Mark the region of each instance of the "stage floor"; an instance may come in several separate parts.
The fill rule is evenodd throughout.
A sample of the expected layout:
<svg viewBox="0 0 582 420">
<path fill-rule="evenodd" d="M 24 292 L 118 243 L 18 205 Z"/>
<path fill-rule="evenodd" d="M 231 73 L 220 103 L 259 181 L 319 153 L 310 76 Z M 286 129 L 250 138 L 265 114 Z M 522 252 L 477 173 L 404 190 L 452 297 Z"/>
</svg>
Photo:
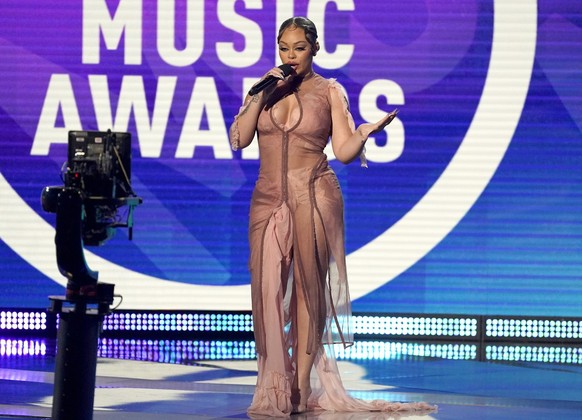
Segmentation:
<svg viewBox="0 0 582 420">
<path fill-rule="evenodd" d="M 375 419 L 486 419 L 490 420 L 539 419 L 582 419 L 582 366 L 578 364 L 532 363 L 496 363 L 414 356 L 398 357 L 392 354 L 389 359 L 372 359 L 366 358 L 338 361 L 345 386 L 354 396 L 365 399 L 385 399 L 393 401 L 425 401 L 439 406 L 439 412 L 424 416 L 366 413 L 311 413 L 293 416 L 298 419 L 347 419 L 352 420 Z M 154 362 L 136 351 L 135 357 L 113 358 L 98 357 L 94 410 L 94 420 L 140 420 L 161 419 L 166 420 L 247 418 L 245 411 L 251 400 L 256 374 L 255 360 L 215 360 Z M 4 348 L 10 349 L 0 356 L 0 419 L 45 419 L 51 416 L 55 355 L 51 348 L 39 355 L 18 354 L 4 340 Z"/>
</svg>

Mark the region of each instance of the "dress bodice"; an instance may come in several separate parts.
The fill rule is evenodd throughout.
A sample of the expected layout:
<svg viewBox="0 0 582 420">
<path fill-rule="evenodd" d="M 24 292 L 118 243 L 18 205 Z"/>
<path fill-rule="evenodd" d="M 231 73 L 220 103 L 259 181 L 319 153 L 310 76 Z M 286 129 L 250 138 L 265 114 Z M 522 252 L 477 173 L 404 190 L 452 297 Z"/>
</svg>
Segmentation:
<svg viewBox="0 0 582 420">
<path fill-rule="evenodd" d="M 279 111 L 279 102 L 265 108 L 259 117 L 257 129 L 259 133 L 259 146 L 262 162 L 266 164 L 274 164 L 281 163 L 281 141 L 288 142 L 288 150 L 289 168 L 293 169 L 312 165 L 319 160 L 328 141 L 331 131 L 331 107 L 329 97 L 329 87 L 332 82 L 314 73 L 309 79 L 302 82 L 299 88 L 290 92 L 279 92 L 280 96 L 294 95 L 290 98 L 292 105 L 295 101 L 295 107 L 290 110 L 288 121 L 281 121 L 288 115 L 281 115 Z M 289 89 L 286 85 L 282 89 Z"/>
</svg>

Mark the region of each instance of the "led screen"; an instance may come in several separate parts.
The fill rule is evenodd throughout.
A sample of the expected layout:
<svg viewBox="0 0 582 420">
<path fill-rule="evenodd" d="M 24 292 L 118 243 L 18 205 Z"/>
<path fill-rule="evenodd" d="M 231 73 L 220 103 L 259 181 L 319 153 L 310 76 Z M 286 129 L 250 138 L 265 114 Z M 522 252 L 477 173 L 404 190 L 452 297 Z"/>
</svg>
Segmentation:
<svg viewBox="0 0 582 420">
<path fill-rule="evenodd" d="M 328 154 L 344 192 L 349 279 L 355 312 L 395 312 L 580 316 L 582 297 L 582 133 L 582 21 L 577 1 L 436 0 L 380 1 L 93 0 L 73 1 L 3 0 L 0 31 L 0 285 L 0 307 L 45 307 L 48 295 L 62 293 L 66 280 L 57 269 L 54 240 L 55 215 L 42 210 L 40 198 L 42 187 L 62 184 L 61 171 L 67 155 L 67 133 L 72 130 L 128 132 L 132 135 L 132 187 L 144 202 L 135 210 L 133 240 L 123 228 L 104 246 L 85 248 L 87 261 L 104 282 L 114 283 L 126 309 L 250 310 L 247 235 L 248 207 L 258 168 L 258 148 L 231 151 L 227 131 L 250 86 L 278 62 L 275 39 L 279 23 L 293 15 L 308 16 L 318 26 L 321 49 L 315 60 L 316 72 L 338 81 L 346 91 L 356 123 L 377 120 L 383 113 L 399 108 L 398 119 L 367 143 L 368 170 L 354 162 L 345 166 Z"/>
</svg>

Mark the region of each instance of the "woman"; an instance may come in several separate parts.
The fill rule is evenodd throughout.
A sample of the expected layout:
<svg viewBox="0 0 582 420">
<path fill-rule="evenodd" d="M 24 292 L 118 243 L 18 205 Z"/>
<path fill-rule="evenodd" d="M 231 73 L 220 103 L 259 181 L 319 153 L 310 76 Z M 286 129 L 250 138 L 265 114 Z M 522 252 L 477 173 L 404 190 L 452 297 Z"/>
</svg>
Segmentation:
<svg viewBox="0 0 582 420">
<path fill-rule="evenodd" d="M 313 71 L 312 62 L 319 49 L 315 25 L 306 18 L 297 17 L 286 20 L 281 26 L 277 37 L 280 60 L 291 67 L 291 74 L 286 78 L 282 69 L 275 67 L 265 74 L 262 80 L 275 77 L 277 81 L 253 96 L 248 95 L 230 130 L 231 142 L 234 151 L 248 146 L 257 131 L 261 158 L 260 171 L 251 202 L 249 231 L 252 304 L 258 367 L 257 385 L 252 404 L 248 411 L 249 415 L 283 416 L 317 407 L 328 410 L 347 411 L 428 409 L 426 404 L 392 404 L 385 402 L 369 403 L 349 397 L 342 386 L 333 354 L 325 354 L 324 344 L 340 343 L 348 347 L 353 341 L 350 326 L 351 307 L 347 283 L 344 248 L 343 200 L 338 182 L 323 151 L 330 137 L 334 154 L 342 163 L 349 163 L 361 154 L 369 136 L 382 130 L 396 116 L 394 111 L 374 124 L 362 124 L 356 129 L 345 98 L 336 81 L 325 79 Z M 310 376 L 314 364 L 321 384 L 312 391 Z"/>
</svg>

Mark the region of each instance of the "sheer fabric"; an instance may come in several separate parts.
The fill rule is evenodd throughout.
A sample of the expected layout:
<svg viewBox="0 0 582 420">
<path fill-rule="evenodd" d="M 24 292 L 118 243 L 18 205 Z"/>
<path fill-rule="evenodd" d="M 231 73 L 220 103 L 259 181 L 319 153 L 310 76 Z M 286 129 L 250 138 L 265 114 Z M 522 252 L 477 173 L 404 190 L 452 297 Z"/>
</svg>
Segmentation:
<svg viewBox="0 0 582 420">
<path fill-rule="evenodd" d="M 297 343 L 295 327 L 294 282 L 302 286 L 310 318 L 308 348 L 310 353 L 316 353 L 315 368 L 318 378 L 312 385 L 313 390 L 308 404 L 308 408 L 336 411 L 406 411 L 432 409 L 427 404 L 404 404 L 381 401 L 366 402 L 350 397 L 343 387 L 333 352 L 325 350 L 328 344 L 352 345 L 353 335 L 350 329 L 351 307 L 345 264 L 343 199 L 338 181 L 323 152 L 332 131 L 331 108 L 332 95 L 339 95 L 345 107 L 344 116 L 354 132 L 354 123 L 341 89 L 336 82 L 315 74 L 295 89 L 287 87 L 280 88 L 270 97 L 281 98 L 291 95 L 296 103 L 285 116 L 275 100 L 261 112 L 257 126 L 261 162 L 259 174 L 251 201 L 249 230 L 252 307 L 258 366 L 257 386 L 249 412 L 250 416 L 284 417 L 292 414 L 291 389 L 296 365 L 295 348 Z M 230 138 L 234 150 L 238 148 L 237 118 Z"/>
</svg>

